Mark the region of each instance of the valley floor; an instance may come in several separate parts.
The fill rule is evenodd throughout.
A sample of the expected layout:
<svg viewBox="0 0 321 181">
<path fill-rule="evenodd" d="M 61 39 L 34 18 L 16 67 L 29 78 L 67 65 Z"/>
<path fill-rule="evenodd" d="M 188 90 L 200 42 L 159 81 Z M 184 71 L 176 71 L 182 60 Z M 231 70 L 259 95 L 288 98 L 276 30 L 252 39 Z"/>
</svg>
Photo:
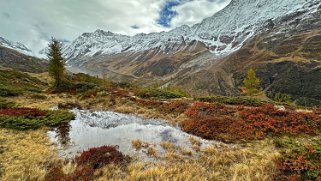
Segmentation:
<svg viewBox="0 0 321 181">
<path fill-rule="evenodd" d="M 128 114 L 134 114 L 146 118 L 160 118 L 175 126 L 181 126 L 184 131 L 207 139 L 220 140 L 220 144 L 215 144 L 202 147 L 200 142 L 191 138 L 192 151 L 170 142 L 164 142 L 157 146 L 163 147 L 166 153 L 162 155 L 158 153 L 150 143 L 145 143 L 141 140 L 132 140 L 132 147 L 145 153 L 150 160 L 144 160 L 134 157 L 123 163 L 111 161 L 110 164 L 103 164 L 94 169 L 87 169 L 86 165 L 79 164 L 80 156 L 75 159 L 67 160 L 60 156 L 57 145 L 48 139 L 48 126 L 24 131 L 0 127 L 0 180 L 8 181 L 15 180 L 76 180 L 80 179 L 85 180 L 180 180 L 273 180 L 300 180 L 300 172 L 303 179 L 320 179 L 321 169 L 320 153 L 321 145 L 320 130 L 316 127 L 320 122 L 320 114 L 318 118 L 310 110 L 305 113 L 298 113 L 291 107 L 285 107 L 291 111 L 286 112 L 287 116 L 302 117 L 302 120 L 293 119 L 293 121 L 302 121 L 306 116 L 308 121 L 315 120 L 306 125 L 296 122 L 283 126 L 283 131 L 273 125 L 257 125 L 262 123 L 252 116 L 261 115 L 263 119 L 274 114 L 276 120 L 281 121 L 280 113 L 276 108 L 229 105 L 224 105 L 216 103 L 202 103 L 189 98 L 170 99 L 164 100 L 144 98 L 137 97 L 135 93 L 126 88 L 113 88 L 108 90 L 90 91 L 77 95 L 66 93 L 57 94 L 41 93 L 25 93 L 21 95 L 4 99 L 14 102 L 21 107 L 45 110 L 57 107 L 67 109 L 77 108 L 87 110 L 110 111 Z M 223 118 L 225 120 L 234 119 L 235 125 L 240 117 L 245 115 L 244 110 L 254 113 L 247 118 L 255 120 L 253 124 L 265 130 L 254 131 L 256 137 L 251 137 L 247 131 L 252 129 L 251 125 L 247 128 L 240 128 L 236 125 L 233 132 L 223 129 L 222 125 L 215 125 Z M 271 115 L 265 115 L 264 109 L 270 109 Z M 199 121 L 207 120 L 204 125 L 197 125 Z M 297 152 L 304 149 L 308 150 L 303 152 Z M 217 122 L 211 122 L 218 117 Z M 214 125 L 215 131 L 211 130 Z M 230 126 L 223 123 L 225 127 Z M 192 124 L 192 130 L 189 124 Z M 314 130 L 317 134 L 313 134 Z"/>
</svg>

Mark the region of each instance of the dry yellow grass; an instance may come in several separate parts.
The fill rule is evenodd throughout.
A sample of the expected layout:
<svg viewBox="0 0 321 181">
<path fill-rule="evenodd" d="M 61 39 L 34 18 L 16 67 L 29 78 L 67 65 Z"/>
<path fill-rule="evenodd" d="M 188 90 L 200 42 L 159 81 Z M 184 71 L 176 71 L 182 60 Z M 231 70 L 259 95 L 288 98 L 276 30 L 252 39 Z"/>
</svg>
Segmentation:
<svg viewBox="0 0 321 181">
<path fill-rule="evenodd" d="M 44 72 L 46 73 L 28 73 L 29 75 L 38 79 L 43 82 L 48 83 L 48 84 L 52 82 L 53 80 L 51 76 L 50 77 L 48 72 Z"/>
<path fill-rule="evenodd" d="M 70 174 L 74 173 L 74 172 L 76 169 L 77 165 L 71 162 L 66 163 L 68 164 L 63 165 L 62 169 L 63 173 L 67 175 Z"/>
<path fill-rule="evenodd" d="M 168 151 L 171 151 L 175 149 L 175 145 L 171 142 L 167 141 L 164 141 L 160 143 L 160 146 L 164 149 Z"/>
<path fill-rule="evenodd" d="M 136 150 L 140 150 L 141 149 L 143 145 L 142 141 L 137 139 L 138 140 L 132 140 L 132 145 Z"/>
<path fill-rule="evenodd" d="M 148 147 L 150 148 L 147 148 L 147 155 L 151 156 L 152 157 L 157 157 L 158 156 L 157 153 L 158 155 L 156 148 L 152 147 Z"/>
<path fill-rule="evenodd" d="M 203 149 L 199 158 L 181 159 L 177 152 L 169 152 L 171 156 L 160 162 L 133 162 L 125 168 L 122 168 L 114 166 L 109 166 L 103 169 L 103 174 L 96 180 L 126 180 L 130 181 L 137 180 L 172 180 L 176 181 L 183 180 L 223 180 L 242 181 L 255 180 L 259 181 L 263 180 L 273 180 L 273 175 L 276 171 L 273 161 L 279 155 L 270 140 L 263 140 L 237 148 L 225 147 L 218 148 L 213 146 Z"/>
<path fill-rule="evenodd" d="M 4 172 L 0 180 L 6 181 L 19 180 L 43 180 L 47 171 L 47 167 L 51 164 L 55 163 L 58 159 L 57 153 L 53 150 L 46 134 L 46 130 L 43 129 L 34 131 L 19 131 L 3 129 L 0 129 L 0 147 L 3 148 L 3 152 L 0 155 L 0 164 Z"/>
<path fill-rule="evenodd" d="M 185 148 L 181 148 L 180 151 L 181 154 L 185 156 L 192 156 L 193 155 L 193 151 L 191 149 Z"/>
<path fill-rule="evenodd" d="M 16 102 L 19 106 L 24 107 L 33 108 L 46 109 L 50 109 L 58 105 L 58 103 L 66 102 L 68 99 L 70 103 L 71 101 L 72 103 L 73 98 L 64 98 L 61 96 L 53 94 L 43 94 L 47 97 L 45 101 L 40 99 L 38 99 L 30 98 L 30 95 L 26 94 L 21 96 L 11 98 L 10 101 L 12 101 Z"/>
<path fill-rule="evenodd" d="M 200 147 L 201 146 L 201 142 L 195 138 L 191 136 L 190 138 L 189 136 L 189 140 L 190 142 L 193 146 L 197 146 Z"/>
</svg>

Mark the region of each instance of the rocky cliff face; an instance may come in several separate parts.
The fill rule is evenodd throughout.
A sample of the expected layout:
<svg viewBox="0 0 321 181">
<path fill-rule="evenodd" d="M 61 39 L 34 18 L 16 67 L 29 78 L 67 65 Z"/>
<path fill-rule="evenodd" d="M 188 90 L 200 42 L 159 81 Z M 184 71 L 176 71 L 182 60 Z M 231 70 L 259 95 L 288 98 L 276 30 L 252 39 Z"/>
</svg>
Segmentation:
<svg viewBox="0 0 321 181">
<path fill-rule="evenodd" d="M 292 95 L 296 98 L 300 97 L 308 97 L 312 99 L 321 99 L 319 96 L 309 96 L 319 94 L 320 87 L 319 74 L 321 46 L 320 38 L 321 18 L 321 2 L 317 0 L 233 0 L 226 8 L 212 16 L 191 27 L 183 26 L 168 32 L 145 34 L 140 34 L 131 37 L 98 30 L 92 33 L 84 33 L 64 49 L 69 64 L 71 69 L 98 75 L 107 74 L 113 79 L 126 80 L 134 80 L 145 84 L 157 81 L 165 85 L 180 85 L 197 94 L 212 94 L 235 95 L 240 94 L 241 81 L 247 68 L 255 66 L 262 80 L 262 86 L 268 91 L 278 91 Z M 312 72 L 314 76 L 303 76 Z M 307 89 L 314 90 L 312 95 Z M 305 80 L 313 78 L 313 82 Z M 295 87 L 297 91 L 293 92 Z"/>
</svg>

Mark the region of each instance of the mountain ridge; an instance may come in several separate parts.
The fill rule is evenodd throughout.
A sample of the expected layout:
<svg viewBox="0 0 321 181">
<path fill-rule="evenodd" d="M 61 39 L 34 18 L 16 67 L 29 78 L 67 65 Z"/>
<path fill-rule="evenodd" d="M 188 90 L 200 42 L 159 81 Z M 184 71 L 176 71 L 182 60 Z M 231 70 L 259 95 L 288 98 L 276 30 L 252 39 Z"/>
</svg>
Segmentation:
<svg viewBox="0 0 321 181">
<path fill-rule="evenodd" d="M 262 0 L 250 0 L 244 1 L 234 0 L 227 7 L 201 23 L 193 26 L 183 26 L 167 32 L 145 34 L 141 34 L 131 37 L 98 30 L 93 33 L 86 33 L 71 43 L 69 49 L 64 50 L 67 55 L 69 67 L 77 71 L 97 75 L 108 75 L 112 80 L 127 81 L 133 81 L 146 85 L 156 82 L 163 86 L 180 86 L 196 95 L 211 95 L 215 94 L 232 96 L 242 94 L 241 87 L 246 71 L 249 67 L 254 67 L 262 80 L 262 86 L 266 92 L 279 92 L 291 95 L 295 100 L 304 97 L 315 100 L 321 100 L 319 88 L 321 84 L 318 80 L 321 55 L 321 42 L 318 37 L 321 26 L 321 2 L 314 0 L 283 1 L 275 0 L 267 2 Z M 301 81 L 300 86 L 305 88 L 295 92 L 291 91 L 297 89 L 296 81 Z M 303 82 L 308 82 L 307 77 L 316 81 L 314 86 Z M 306 76 L 307 72 L 313 72 L 312 77 Z M 312 89 L 313 93 L 309 94 L 307 89 Z M 230 15 L 234 10 L 239 13 Z M 217 17 L 221 17 L 221 21 L 216 21 Z M 289 71 L 287 75 L 281 71 Z M 222 29 L 214 28 L 221 25 Z M 241 13 L 247 16 L 242 18 Z M 234 20 L 237 15 L 238 19 Z"/>
<path fill-rule="evenodd" d="M 19 42 L 14 42 L 6 39 L 2 37 L 0 37 L 0 46 L 1 46 L 12 49 L 24 54 L 29 55 L 33 55 L 33 52 L 23 44 Z"/>
<path fill-rule="evenodd" d="M 167 53 L 166 46 L 172 46 L 173 49 L 178 48 L 172 44 L 181 44 L 184 42 L 199 41 L 205 44 L 208 49 L 215 55 L 228 55 L 236 51 L 250 38 L 254 36 L 256 32 L 265 27 L 262 25 L 281 16 L 284 16 L 293 12 L 298 11 L 312 5 L 311 9 L 316 7 L 317 0 L 304 1 L 306 0 L 288 1 L 275 0 L 272 2 L 267 2 L 263 0 L 246 0 L 248 1 L 233 0 L 227 7 L 213 15 L 212 17 L 206 18 L 201 22 L 190 27 L 186 25 L 173 29 L 167 32 L 163 32 L 146 34 L 143 33 L 131 36 L 116 34 L 109 31 L 97 30 L 92 33 L 84 33 L 76 39 L 65 49 L 65 53 L 68 60 L 72 60 L 82 56 L 92 56 L 102 54 L 106 55 L 125 52 L 131 52 L 144 51 L 155 48 L 159 48 Z M 269 5 L 272 8 L 264 8 Z M 256 9 L 255 11 L 251 10 Z"/>
</svg>

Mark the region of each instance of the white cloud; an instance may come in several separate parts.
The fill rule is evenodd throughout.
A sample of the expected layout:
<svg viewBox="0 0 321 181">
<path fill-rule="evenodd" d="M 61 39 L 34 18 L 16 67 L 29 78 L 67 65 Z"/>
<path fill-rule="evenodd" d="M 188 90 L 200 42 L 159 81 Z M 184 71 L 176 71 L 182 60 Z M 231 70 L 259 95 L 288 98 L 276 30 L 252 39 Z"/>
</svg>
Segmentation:
<svg viewBox="0 0 321 181">
<path fill-rule="evenodd" d="M 217 12 L 225 7 L 230 1 L 231 0 L 195 0 L 193 1 L 189 1 L 185 3 L 180 6 L 177 6 L 173 8 L 178 14 L 178 16 L 174 17 L 171 24 L 172 26 L 177 27 L 183 25 L 193 25 L 197 23 L 200 23 L 204 18 L 209 17 L 213 15 Z"/>
<path fill-rule="evenodd" d="M 130 35 L 143 32 L 146 33 L 168 30 L 158 25 L 156 20 L 159 18 L 159 13 L 167 0 L 75 0 L 0 0 L 0 23 L 1 21 L 0 36 L 10 40 L 22 42 L 36 52 L 45 47 L 51 36 L 61 39 L 72 40 L 84 32 L 92 32 L 98 29 L 108 30 L 113 32 Z M 215 13 L 223 4 L 217 5 L 215 1 L 203 0 L 191 0 L 191 1 L 173 8 L 178 12 L 178 17 L 173 19 L 173 28 L 180 25 L 196 23 L 202 19 Z M 228 0 L 220 0 L 223 1 L 230 1 Z"/>
</svg>

